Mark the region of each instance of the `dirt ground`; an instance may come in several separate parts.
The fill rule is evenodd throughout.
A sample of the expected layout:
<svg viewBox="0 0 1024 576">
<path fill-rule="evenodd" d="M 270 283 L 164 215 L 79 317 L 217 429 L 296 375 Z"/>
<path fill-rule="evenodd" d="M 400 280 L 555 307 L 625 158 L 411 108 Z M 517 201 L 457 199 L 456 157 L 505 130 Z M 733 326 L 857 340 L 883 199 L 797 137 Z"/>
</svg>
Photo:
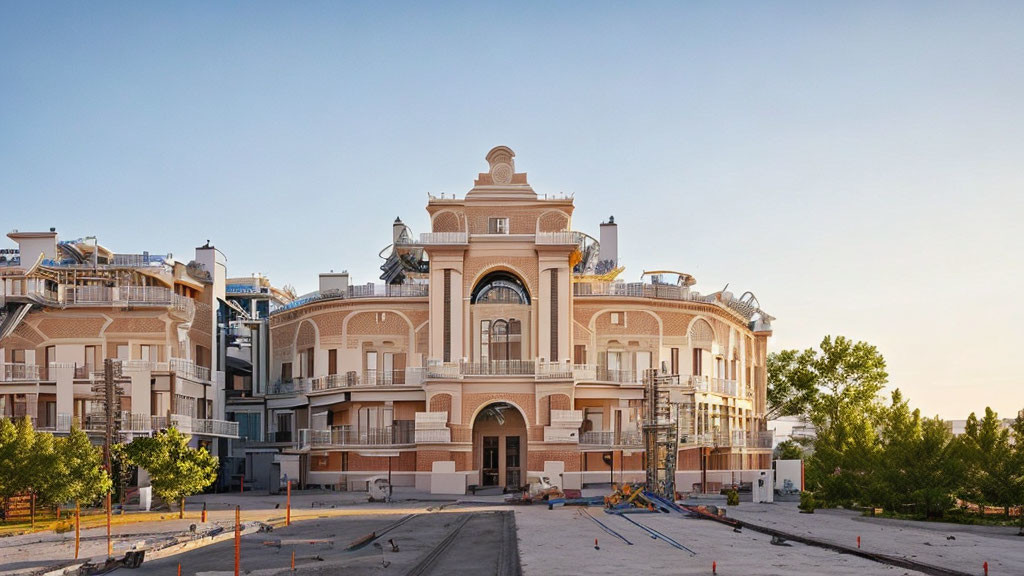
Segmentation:
<svg viewBox="0 0 1024 576">
<path fill-rule="evenodd" d="M 710 574 L 714 562 L 720 575 L 863 574 L 910 575 L 918 573 L 846 554 L 792 542 L 787 546 L 772 545 L 770 536 L 748 529 L 736 533 L 731 527 L 678 514 L 634 514 L 629 518 L 678 542 L 680 550 L 620 516 L 607 514 L 601 509 L 556 508 L 550 511 L 543 505 L 511 507 L 503 505 L 501 497 L 467 497 L 460 505 L 450 498 L 434 498 L 427 494 L 396 492 L 396 503 L 367 504 L 365 494 L 308 492 L 293 494 L 293 526 L 284 529 L 284 496 L 257 495 L 215 495 L 191 501 L 185 521 L 170 517 L 114 527 L 114 554 L 120 556 L 134 543 L 188 533 L 192 523 L 200 530 L 217 525 L 232 530 L 235 505 L 241 505 L 243 520 L 258 520 L 278 526 L 271 532 L 243 536 L 242 565 L 248 574 L 285 574 L 294 550 L 299 574 L 368 574 L 405 573 L 449 535 L 460 517 L 471 517 L 427 573 L 503 574 L 499 558 L 518 552 L 523 573 L 527 576 L 625 574 Z M 1015 536 L 1017 528 L 979 527 L 866 518 L 852 512 L 820 510 L 812 515 L 799 514 L 795 503 L 761 504 L 744 503 L 729 510 L 729 516 L 754 524 L 855 547 L 858 535 L 864 550 L 903 557 L 972 574 L 980 574 L 986 560 L 993 575 L 1024 575 L 1024 538 Z M 73 533 L 45 532 L 0 538 L 0 575 L 34 575 L 73 561 Z M 210 576 L 229 572 L 234 565 L 230 541 L 145 563 L 136 573 L 173 574 L 181 561 L 184 574 Z M 412 519 L 392 530 L 377 548 L 370 546 L 357 551 L 344 550 L 352 540 L 412 515 Z M 105 557 L 106 536 L 104 527 L 82 531 L 82 559 Z M 510 522 L 493 511 L 512 511 L 518 540 L 509 533 Z M 203 499 L 209 507 L 208 524 L 198 522 Z M 400 551 L 392 551 L 386 540 L 395 539 Z"/>
</svg>

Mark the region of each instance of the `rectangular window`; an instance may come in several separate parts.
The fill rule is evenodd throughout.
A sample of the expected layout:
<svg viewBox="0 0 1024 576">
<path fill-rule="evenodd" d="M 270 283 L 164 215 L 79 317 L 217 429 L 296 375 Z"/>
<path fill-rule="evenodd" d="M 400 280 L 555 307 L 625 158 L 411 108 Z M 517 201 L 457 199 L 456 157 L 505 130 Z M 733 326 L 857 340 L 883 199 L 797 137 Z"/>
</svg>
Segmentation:
<svg viewBox="0 0 1024 576">
<path fill-rule="evenodd" d="M 560 361 L 559 354 L 559 350 L 558 331 L 559 327 L 558 304 L 559 298 L 558 287 L 559 275 L 557 269 L 552 269 L 551 274 L 550 307 L 550 361 L 555 362 Z"/>
<path fill-rule="evenodd" d="M 443 319 L 443 362 L 451 362 L 451 269 L 444 269 Z"/>
<path fill-rule="evenodd" d="M 609 351 L 607 354 L 607 369 L 610 371 L 616 371 L 624 369 L 624 352 L 620 351 Z"/>
<path fill-rule="evenodd" d="M 328 351 L 328 374 L 333 375 L 337 374 L 337 349 L 332 349 Z"/>
<path fill-rule="evenodd" d="M 694 348 L 692 352 L 693 353 L 692 364 L 692 374 L 698 376 L 703 374 L 702 367 L 702 355 L 703 351 L 699 348 Z"/>
<path fill-rule="evenodd" d="M 488 234 L 509 234 L 509 226 L 508 217 L 503 218 L 489 218 L 488 223 Z"/>
<path fill-rule="evenodd" d="M 150 345 L 140 345 L 140 360 L 145 361 L 151 361 L 155 359 L 152 356 L 152 351 Z"/>
<path fill-rule="evenodd" d="M 99 350 L 97 346 L 85 346 L 84 361 L 87 371 L 96 370 L 95 366 L 97 366 L 97 360 L 99 357 Z"/>
<path fill-rule="evenodd" d="M 367 351 L 365 354 L 364 381 L 364 385 L 374 385 L 378 384 L 378 373 L 377 369 L 378 363 L 376 351 Z"/>
<path fill-rule="evenodd" d="M 315 357 L 313 348 L 306 351 L 306 356 L 305 377 L 310 378 L 314 377 L 314 363 Z"/>
<path fill-rule="evenodd" d="M 574 364 L 583 365 L 587 363 L 586 352 L 586 346 L 584 345 L 578 344 L 574 346 Z"/>
<path fill-rule="evenodd" d="M 486 363 L 489 361 L 490 327 L 490 320 L 482 320 L 480 324 L 480 363 Z"/>
<path fill-rule="evenodd" d="M 610 323 L 613 325 L 623 325 L 624 323 L 623 318 L 624 314 L 619 312 L 610 312 Z"/>
<path fill-rule="evenodd" d="M 670 374 L 675 375 L 679 375 L 679 349 L 674 347 L 670 351 L 670 364 L 671 362 L 670 370 Z"/>
<path fill-rule="evenodd" d="M 292 382 L 292 362 L 286 362 L 282 364 L 281 377 L 281 382 Z"/>
<path fill-rule="evenodd" d="M 597 407 L 584 408 L 584 423 L 583 425 L 584 431 L 593 431 L 598 432 L 604 430 L 603 415 L 603 408 Z"/>
</svg>

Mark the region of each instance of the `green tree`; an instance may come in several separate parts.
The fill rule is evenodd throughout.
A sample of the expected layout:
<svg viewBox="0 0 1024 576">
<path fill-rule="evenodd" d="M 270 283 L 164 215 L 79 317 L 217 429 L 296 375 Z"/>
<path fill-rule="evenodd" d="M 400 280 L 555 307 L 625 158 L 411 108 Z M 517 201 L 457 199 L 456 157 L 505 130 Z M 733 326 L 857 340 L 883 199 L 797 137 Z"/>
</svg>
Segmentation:
<svg viewBox="0 0 1024 576">
<path fill-rule="evenodd" d="M 1024 409 L 1019 412 L 1012 426 L 1012 430 L 1014 439 L 1013 450 L 1013 468 L 1014 472 L 1013 483 L 1013 491 L 1018 510 L 1020 525 L 1019 534 L 1024 536 Z"/>
<path fill-rule="evenodd" d="M 786 416 L 801 416 L 807 414 L 817 392 L 817 375 L 813 368 L 816 353 L 812 348 L 803 351 L 793 350 L 786 350 L 770 353 L 767 358 L 767 409 L 766 416 L 768 420 Z"/>
<path fill-rule="evenodd" d="M 51 496 L 59 487 L 61 480 L 60 475 L 55 473 L 59 466 L 55 439 L 52 434 L 33 430 L 32 450 L 28 458 L 28 467 L 25 473 L 25 481 L 29 492 L 34 493 L 38 502 L 42 504 L 50 504 L 57 502 Z"/>
<path fill-rule="evenodd" d="M 51 480 L 47 487 L 45 501 L 54 504 L 59 504 L 71 501 L 80 502 L 92 502 L 111 489 L 110 476 L 104 468 L 100 450 L 91 443 L 86 433 L 77 428 L 72 428 L 68 436 L 56 440 L 54 463 L 50 474 Z"/>
<path fill-rule="evenodd" d="M 829 505 L 864 501 L 879 455 L 879 445 L 875 427 L 880 414 L 878 395 L 887 382 L 886 362 L 876 347 L 864 342 L 856 342 L 841 336 L 825 336 L 817 349 L 810 349 L 800 352 L 792 350 L 775 353 L 769 363 L 769 401 L 778 415 L 806 414 L 817 431 L 813 453 L 807 460 L 807 478 L 809 486 L 815 487 L 817 499 Z"/>
<path fill-rule="evenodd" d="M 804 452 L 802 446 L 793 440 L 787 440 L 778 444 L 774 451 L 774 458 L 784 460 L 802 460 L 804 457 Z"/>
<path fill-rule="evenodd" d="M 1009 430 L 1003 429 L 997 415 L 991 408 L 987 407 L 984 417 L 979 421 L 974 413 L 969 416 L 964 433 L 961 437 L 961 456 L 966 466 L 965 482 L 960 492 L 966 500 L 983 505 L 1004 507 L 1004 511 L 1008 515 L 1010 506 L 1014 504 L 1014 479 L 1017 474 L 1013 460 L 1013 452 L 1009 440 Z"/>
<path fill-rule="evenodd" d="M 122 458 L 128 463 L 146 470 L 150 476 L 153 492 L 166 503 L 179 502 L 180 517 L 184 517 L 184 508 L 186 496 L 198 493 L 214 482 L 217 476 L 218 458 L 212 455 L 205 449 L 193 449 L 188 446 L 190 436 L 181 433 L 175 429 L 171 428 L 152 437 L 141 437 L 120 448 Z"/>
<path fill-rule="evenodd" d="M 900 391 L 892 392 L 892 404 L 882 411 L 878 426 L 880 449 L 879 456 L 870 485 L 868 503 L 897 511 L 913 511 L 928 516 L 940 516 L 952 506 L 954 494 L 962 477 L 954 451 L 951 434 L 942 420 L 922 418 L 919 410 L 910 410 Z"/>
<path fill-rule="evenodd" d="M 5 501 L 14 496 L 25 493 L 32 487 L 33 481 L 32 475 L 33 465 L 33 449 L 35 442 L 35 431 L 30 420 L 26 417 L 16 422 L 6 419 L 0 419 L 0 495 Z"/>
</svg>

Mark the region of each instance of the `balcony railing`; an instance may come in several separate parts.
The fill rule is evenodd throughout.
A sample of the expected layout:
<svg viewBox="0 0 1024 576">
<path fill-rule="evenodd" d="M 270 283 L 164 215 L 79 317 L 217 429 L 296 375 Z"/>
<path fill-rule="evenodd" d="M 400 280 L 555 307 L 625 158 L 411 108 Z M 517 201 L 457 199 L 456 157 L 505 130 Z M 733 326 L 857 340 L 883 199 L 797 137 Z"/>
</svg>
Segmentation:
<svg viewBox="0 0 1024 576">
<path fill-rule="evenodd" d="M 443 363 L 433 362 L 427 367 L 427 375 L 432 378 L 455 378 L 463 376 L 533 376 L 536 371 L 536 363 L 531 360 L 507 360 L 505 361 L 475 362 Z"/>
<path fill-rule="evenodd" d="M 270 386 L 269 394 L 274 395 L 289 395 L 309 393 L 312 389 L 313 379 L 300 378 L 289 381 L 277 381 Z"/>
<path fill-rule="evenodd" d="M 192 419 L 192 433 L 197 434 L 237 438 L 239 429 L 239 423 L 221 420 L 211 419 Z"/>
<path fill-rule="evenodd" d="M 622 383 L 638 383 L 637 375 L 635 370 L 610 369 L 605 367 L 589 364 L 578 364 L 572 366 L 572 374 L 575 379 L 579 381 L 592 381 Z"/>
<path fill-rule="evenodd" d="M 578 428 L 582 423 L 584 415 L 582 410 L 551 410 L 550 415 L 551 426 L 560 427 L 565 427 Z"/>
<path fill-rule="evenodd" d="M 736 380 L 713 378 L 703 375 L 691 375 L 689 378 L 689 384 L 695 391 L 730 396 L 739 396 L 739 387 Z"/>
<path fill-rule="evenodd" d="M 749 448 L 756 448 L 769 449 L 774 447 L 774 431 L 753 431 L 747 433 L 746 440 L 746 446 Z"/>
<path fill-rule="evenodd" d="M 388 427 L 355 430 L 347 426 L 335 427 L 329 430 L 303 429 L 299 431 L 299 447 L 304 448 L 333 447 L 344 447 L 348 446 L 359 447 L 410 445 L 415 444 L 415 435 L 412 421 L 408 421 Z"/>
<path fill-rule="evenodd" d="M 177 374 L 195 380 L 206 382 L 210 381 L 210 369 L 202 366 L 196 365 L 193 361 L 179 358 L 171 358 L 169 362 L 169 369 L 173 371 Z"/>
<path fill-rule="evenodd" d="M 579 244 L 576 235 L 570 231 L 561 231 L 559 232 L 537 232 L 535 238 L 535 243 L 539 245 L 574 245 Z"/>
<path fill-rule="evenodd" d="M 638 447 L 642 446 L 642 433 L 638 430 L 624 431 L 619 432 L 609 431 L 589 431 L 581 434 L 579 444 L 585 447 L 604 447 L 621 446 Z"/>
<path fill-rule="evenodd" d="M 415 443 L 451 443 L 451 430 L 445 427 L 446 428 L 432 429 L 415 429 Z"/>
<path fill-rule="evenodd" d="M 537 379 L 572 379 L 574 375 L 573 365 L 567 363 L 551 362 L 536 362 L 536 375 Z"/>
<path fill-rule="evenodd" d="M 407 368 L 403 370 L 366 370 L 361 373 L 353 371 L 314 378 L 310 388 L 311 392 L 317 392 L 354 387 L 418 386 L 422 384 L 425 369 L 419 368 Z"/>
<path fill-rule="evenodd" d="M 1 363 L 0 378 L 3 382 L 36 381 L 40 380 L 41 373 L 40 366 L 36 365 L 20 363 Z"/>
<path fill-rule="evenodd" d="M 455 245 L 466 244 L 468 241 L 468 234 L 465 232 L 431 232 L 427 233 L 421 233 L 417 241 L 409 239 L 399 243 L 411 244 L 432 245 Z"/>
</svg>

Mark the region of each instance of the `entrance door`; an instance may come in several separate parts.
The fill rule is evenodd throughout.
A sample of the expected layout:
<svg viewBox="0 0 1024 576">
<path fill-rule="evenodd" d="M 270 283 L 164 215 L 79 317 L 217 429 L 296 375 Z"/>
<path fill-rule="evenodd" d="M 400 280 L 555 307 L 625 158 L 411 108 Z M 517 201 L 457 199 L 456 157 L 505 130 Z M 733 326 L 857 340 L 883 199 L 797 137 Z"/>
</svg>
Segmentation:
<svg viewBox="0 0 1024 576">
<path fill-rule="evenodd" d="M 505 486 L 509 489 L 517 489 L 522 486 L 520 468 L 520 436 L 506 436 L 506 479 Z"/>
<path fill-rule="evenodd" d="M 483 458 L 481 470 L 482 482 L 482 486 L 498 486 L 500 477 L 499 474 L 499 438 L 496 436 L 485 436 L 483 439 Z"/>
</svg>

